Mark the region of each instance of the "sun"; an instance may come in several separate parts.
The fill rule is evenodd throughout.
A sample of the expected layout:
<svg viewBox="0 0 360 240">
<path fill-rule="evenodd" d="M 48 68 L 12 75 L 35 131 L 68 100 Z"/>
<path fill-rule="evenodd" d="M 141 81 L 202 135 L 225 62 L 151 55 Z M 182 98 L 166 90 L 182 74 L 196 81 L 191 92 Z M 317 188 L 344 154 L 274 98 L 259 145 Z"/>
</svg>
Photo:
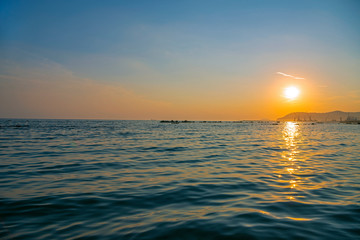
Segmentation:
<svg viewBox="0 0 360 240">
<path fill-rule="evenodd" d="M 295 86 L 291 86 L 284 89 L 284 97 L 290 100 L 292 100 L 296 99 L 299 95 L 300 94 L 300 90 L 296 87 Z"/>
</svg>

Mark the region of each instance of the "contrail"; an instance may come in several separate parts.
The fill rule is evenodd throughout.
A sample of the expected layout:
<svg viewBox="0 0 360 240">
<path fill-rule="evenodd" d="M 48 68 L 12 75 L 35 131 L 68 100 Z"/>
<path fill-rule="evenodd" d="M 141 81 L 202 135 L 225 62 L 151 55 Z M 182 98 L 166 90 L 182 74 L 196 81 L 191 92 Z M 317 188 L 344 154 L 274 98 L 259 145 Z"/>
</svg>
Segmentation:
<svg viewBox="0 0 360 240">
<path fill-rule="evenodd" d="M 301 77 L 296 77 L 291 75 L 280 72 L 278 72 L 276 73 L 282 75 L 286 77 L 290 77 L 294 79 L 306 79 Z"/>
</svg>

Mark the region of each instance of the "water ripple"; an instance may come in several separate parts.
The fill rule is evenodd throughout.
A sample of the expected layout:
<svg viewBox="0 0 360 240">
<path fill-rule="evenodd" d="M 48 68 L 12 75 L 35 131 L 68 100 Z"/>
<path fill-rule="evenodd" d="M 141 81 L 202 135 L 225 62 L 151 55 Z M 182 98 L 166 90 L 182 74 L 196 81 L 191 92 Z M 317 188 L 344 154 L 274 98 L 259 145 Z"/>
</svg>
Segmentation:
<svg viewBox="0 0 360 240">
<path fill-rule="evenodd" d="M 360 165 L 358 159 L 360 152 L 360 129 L 357 125 L 323 124 L 316 125 L 285 123 L 279 125 L 248 123 L 214 123 L 164 124 L 154 121 L 98 121 L 76 120 L 0 120 L 0 127 L 0 189 L 0 239 L 337 239 L 360 239 Z"/>
</svg>

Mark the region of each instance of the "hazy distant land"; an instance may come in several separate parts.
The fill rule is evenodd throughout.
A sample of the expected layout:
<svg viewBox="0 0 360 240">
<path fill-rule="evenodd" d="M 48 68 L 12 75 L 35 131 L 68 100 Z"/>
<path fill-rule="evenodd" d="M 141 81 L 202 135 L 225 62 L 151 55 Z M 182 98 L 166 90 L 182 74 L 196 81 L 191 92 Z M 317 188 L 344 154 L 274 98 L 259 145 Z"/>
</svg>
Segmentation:
<svg viewBox="0 0 360 240">
<path fill-rule="evenodd" d="M 277 119 L 276 121 L 289 121 L 312 122 L 333 122 L 352 123 L 356 123 L 360 124 L 360 112 L 352 112 L 335 111 L 331 112 L 322 113 L 300 112 L 296 112 L 290 113 L 282 117 Z M 274 124 L 272 120 L 253 120 L 231 121 L 199 121 L 177 120 L 161 120 L 160 123 L 171 123 L 175 124 L 184 123 L 245 123 L 252 122 Z"/>
<path fill-rule="evenodd" d="M 319 113 L 299 112 L 295 112 L 288 114 L 286 116 L 276 119 L 279 121 L 308 121 L 329 122 L 359 122 L 360 120 L 360 112 L 352 112 L 332 111 L 334 112 Z"/>
</svg>

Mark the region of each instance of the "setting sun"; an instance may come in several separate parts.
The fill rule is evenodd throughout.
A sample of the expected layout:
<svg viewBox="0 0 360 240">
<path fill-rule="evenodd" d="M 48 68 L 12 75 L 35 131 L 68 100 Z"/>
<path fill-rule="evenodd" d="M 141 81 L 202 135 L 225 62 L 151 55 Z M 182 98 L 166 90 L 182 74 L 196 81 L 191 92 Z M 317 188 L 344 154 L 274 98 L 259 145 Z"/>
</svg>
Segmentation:
<svg viewBox="0 0 360 240">
<path fill-rule="evenodd" d="M 294 100 L 295 99 L 299 96 L 300 92 L 300 90 L 296 87 L 293 86 L 285 88 L 284 93 L 284 97 L 290 100 Z"/>
</svg>

